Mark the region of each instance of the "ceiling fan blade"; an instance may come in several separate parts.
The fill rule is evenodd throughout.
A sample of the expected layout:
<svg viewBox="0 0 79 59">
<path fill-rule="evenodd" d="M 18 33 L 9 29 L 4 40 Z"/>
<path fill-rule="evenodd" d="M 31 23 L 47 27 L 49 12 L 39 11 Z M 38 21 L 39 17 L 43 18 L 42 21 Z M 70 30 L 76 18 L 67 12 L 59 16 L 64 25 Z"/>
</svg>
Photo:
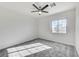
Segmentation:
<svg viewBox="0 0 79 59">
<path fill-rule="evenodd" d="M 34 7 L 39 10 L 39 9 L 34 3 L 33 5 Z"/>
<path fill-rule="evenodd" d="M 53 6 L 56 6 L 56 3 L 54 1 Z"/>
<path fill-rule="evenodd" d="M 48 13 L 48 11 L 47 11 L 43 11 L 41 12 Z"/>
<path fill-rule="evenodd" d="M 49 6 L 47 5 L 46 5 L 40 10 L 43 10 Z"/>
<path fill-rule="evenodd" d="M 56 3 L 54 2 L 49 5 L 52 7 L 56 6 Z"/>
<path fill-rule="evenodd" d="M 30 11 L 33 12 L 39 12 L 37 11 Z"/>
</svg>

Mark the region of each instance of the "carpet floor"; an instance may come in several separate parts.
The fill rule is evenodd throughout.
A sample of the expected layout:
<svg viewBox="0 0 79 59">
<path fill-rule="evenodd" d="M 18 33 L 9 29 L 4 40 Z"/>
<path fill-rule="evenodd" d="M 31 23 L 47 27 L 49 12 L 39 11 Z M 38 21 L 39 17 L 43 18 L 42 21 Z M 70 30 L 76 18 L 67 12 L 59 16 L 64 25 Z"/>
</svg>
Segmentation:
<svg viewBox="0 0 79 59">
<path fill-rule="evenodd" d="M 71 45 L 66 45 L 66 44 L 58 43 L 58 42 L 54 42 L 54 41 L 48 41 L 48 40 L 44 40 L 44 39 L 35 39 L 35 40 L 32 40 L 21 44 L 16 45 L 9 48 L 7 48 L 2 50 L 0 50 L 0 57 L 9 57 L 12 56 L 12 54 L 10 54 L 12 51 L 8 51 L 11 50 L 10 48 L 15 48 L 16 47 L 17 49 L 14 49 L 19 51 L 16 51 L 16 52 L 18 52 L 18 53 L 16 53 L 18 57 L 18 53 L 22 54 L 22 55 L 20 55 L 20 57 L 26 56 L 25 57 L 78 57 L 78 55 L 74 46 L 71 46 Z M 27 47 L 30 49 L 27 49 Z M 24 48 L 26 46 L 26 48 Z M 18 49 L 17 47 L 19 47 Z M 35 49 L 37 49 L 36 51 Z M 28 50 L 30 51 L 28 52 Z M 22 53 L 24 53 L 23 55 Z M 22 51 L 25 51 L 25 52 Z M 25 53 L 25 52 L 27 52 Z M 21 47 L 20 46 L 21 46 Z M 23 46 L 23 47 L 22 46 Z M 33 51 L 32 50 L 33 50 Z M 15 51 L 14 51 L 15 52 Z M 32 52 L 31 51 L 32 51 Z M 16 57 L 16 56 L 15 56 Z"/>
</svg>

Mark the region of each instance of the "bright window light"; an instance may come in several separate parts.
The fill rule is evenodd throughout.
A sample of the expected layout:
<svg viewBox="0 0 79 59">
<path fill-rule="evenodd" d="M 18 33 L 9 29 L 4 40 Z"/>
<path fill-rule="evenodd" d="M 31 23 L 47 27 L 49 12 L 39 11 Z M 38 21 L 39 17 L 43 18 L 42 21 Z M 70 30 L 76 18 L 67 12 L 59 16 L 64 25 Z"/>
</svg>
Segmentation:
<svg viewBox="0 0 79 59">
<path fill-rule="evenodd" d="M 68 19 L 63 18 L 65 19 L 55 20 L 53 20 L 52 23 L 52 33 L 66 33 L 67 20 Z"/>
</svg>

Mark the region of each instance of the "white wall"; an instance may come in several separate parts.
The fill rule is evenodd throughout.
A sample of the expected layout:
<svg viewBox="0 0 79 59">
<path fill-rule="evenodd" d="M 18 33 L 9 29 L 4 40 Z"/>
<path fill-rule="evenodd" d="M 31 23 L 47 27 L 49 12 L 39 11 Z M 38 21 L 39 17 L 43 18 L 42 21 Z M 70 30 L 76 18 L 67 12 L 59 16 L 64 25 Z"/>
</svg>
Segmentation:
<svg viewBox="0 0 79 59">
<path fill-rule="evenodd" d="M 2 49 L 13 45 L 21 43 L 27 41 L 37 38 L 36 34 L 37 36 L 37 24 L 36 23 L 38 22 L 31 17 L 26 15 L 23 15 L 14 11 L 10 10 L 9 10 L 5 8 L 0 7 L 0 49 Z"/>
<path fill-rule="evenodd" d="M 59 42 L 66 44 L 73 45 L 75 44 L 75 9 L 72 9 L 64 12 L 60 12 L 60 13 L 49 16 L 41 18 L 40 18 L 38 22 L 39 22 L 39 38 L 47 39 L 47 40 Z M 58 18 L 58 19 L 63 17 L 66 17 L 67 19 L 67 34 L 53 34 L 51 31 L 51 24 L 52 20 L 54 20 Z"/>
<path fill-rule="evenodd" d="M 74 35 L 75 29 L 74 30 L 75 25 L 75 19 L 74 21 L 75 17 L 75 10 L 71 10 L 69 11 L 63 12 L 53 15 L 41 18 L 39 18 L 35 19 L 29 16 L 25 15 L 23 15 L 14 11 L 4 8 L 0 7 L 0 49 L 2 49 L 13 45 L 21 43 L 27 41 L 40 37 L 39 38 L 47 39 L 47 40 L 59 42 L 67 44 L 74 45 L 75 40 L 74 39 L 75 33 Z M 55 34 L 51 33 L 51 28 L 50 30 L 51 26 L 51 21 L 57 18 L 66 17 L 64 16 L 68 17 L 68 33 L 64 35 L 62 34 Z"/>
<path fill-rule="evenodd" d="M 76 28 L 75 26 L 76 30 L 75 35 L 76 33 L 75 38 L 76 38 L 75 42 L 76 44 L 75 45 L 78 53 L 79 55 L 79 5 L 77 5 L 76 10 Z"/>
</svg>

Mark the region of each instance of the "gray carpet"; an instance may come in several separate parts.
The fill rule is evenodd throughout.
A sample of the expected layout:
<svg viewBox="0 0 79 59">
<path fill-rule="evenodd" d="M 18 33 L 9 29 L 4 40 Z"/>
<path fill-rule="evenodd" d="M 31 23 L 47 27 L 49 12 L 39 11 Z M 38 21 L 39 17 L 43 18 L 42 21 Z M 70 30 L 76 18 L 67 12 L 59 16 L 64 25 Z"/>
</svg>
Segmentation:
<svg viewBox="0 0 79 59">
<path fill-rule="evenodd" d="M 26 42 L 22 44 L 17 45 L 15 46 L 26 45 L 34 43 L 42 43 L 51 47 L 53 48 L 46 50 L 30 55 L 25 57 L 78 57 L 78 55 L 74 46 L 64 44 L 56 42 L 46 40 L 42 39 L 34 39 L 36 40 L 32 40 L 28 42 Z M 8 57 L 8 54 L 6 49 L 4 49 L 0 51 L 0 57 Z M 13 47 L 15 47 L 14 45 Z"/>
</svg>

